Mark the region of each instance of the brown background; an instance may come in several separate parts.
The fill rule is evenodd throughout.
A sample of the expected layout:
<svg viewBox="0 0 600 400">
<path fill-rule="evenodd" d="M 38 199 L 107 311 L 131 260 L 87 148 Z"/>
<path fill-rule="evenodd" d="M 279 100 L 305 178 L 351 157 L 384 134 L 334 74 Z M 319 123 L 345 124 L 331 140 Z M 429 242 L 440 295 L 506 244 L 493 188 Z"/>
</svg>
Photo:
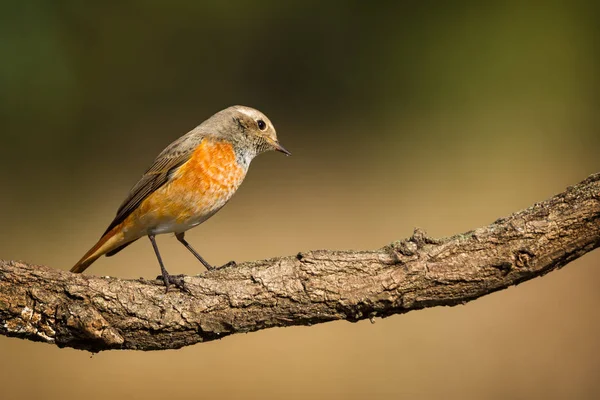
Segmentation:
<svg viewBox="0 0 600 400">
<path fill-rule="evenodd" d="M 416 225 L 437 237 L 472 229 L 548 197 L 600 170 L 599 99 L 600 33 L 595 2 L 481 4 L 408 2 L 387 6 L 356 2 L 171 2 L 139 1 L 98 3 L 38 0 L 3 6 L 0 15 L 0 219 L 0 257 L 68 269 L 101 235 L 129 188 L 163 147 L 216 111 L 233 104 L 251 105 L 264 111 L 276 125 L 281 141 L 294 155 L 267 154 L 256 159 L 242 188 L 226 208 L 187 236 L 211 263 L 250 260 L 320 248 L 370 249 L 410 235 Z M 267 330 L 173 351 L 89 353 L 0 337 L 0 383 L 2 399 L 208 398 L 315 399 L 409 398 L 413 399 L 598 398 L 600 358 L 600 251 L 595 251 L 560 271 L 459 307 L 430 309 L 368 323 L 333 322 L 317 326 Z M 157 276 L 159 269 L 148 240 L 141 240 L 114 258 L 99 260 L 88 273 L 132 278 Z M 202 272 L 201 266 L 170 236 L 158 239 L 170 272 L 191 274 Z"/>
</svg>

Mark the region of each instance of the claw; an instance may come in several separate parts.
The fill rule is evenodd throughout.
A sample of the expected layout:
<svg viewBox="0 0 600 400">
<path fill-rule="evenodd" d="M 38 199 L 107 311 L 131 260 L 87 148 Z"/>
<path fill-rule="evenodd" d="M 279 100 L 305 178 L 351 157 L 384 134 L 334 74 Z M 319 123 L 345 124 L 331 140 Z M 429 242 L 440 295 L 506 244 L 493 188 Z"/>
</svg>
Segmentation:
<svg viewBox="0 0 600 400">
<path fill-rule="evenodd" d="M 237 263 L 234 261 L 230 261 L 220 266 L 215 268 L 216 269 L 221 269 L 226 268 L 233 267 L 237 266 Z"/>
<path fill-rule="evenodd" d="M 166 276 L 161 275 L 157 276 L 156 280 L 161 280 L 164 284 L 166 289 L 165 294 L 169 291 L 170 286 L 173 285 L 182 291 L 187 293 L 191 293 L 185 284 L 184 279 L 185 275 L 181 274 L 179 275 L 164 275 Z"/>
</svg>

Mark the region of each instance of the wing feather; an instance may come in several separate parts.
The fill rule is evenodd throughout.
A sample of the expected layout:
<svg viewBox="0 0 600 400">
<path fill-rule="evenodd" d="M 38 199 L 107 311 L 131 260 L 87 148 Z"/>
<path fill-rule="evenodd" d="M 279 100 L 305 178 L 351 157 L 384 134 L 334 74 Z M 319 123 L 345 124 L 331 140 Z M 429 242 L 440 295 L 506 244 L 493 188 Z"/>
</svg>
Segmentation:
<svg viewBox="0 0 600 400">
<path fill-rule="evenodd" d="M 144 174 L 131 190 L 128 196 L 118 209 L 116 216 L 105 232 L 104 235 L 126 219 L 140 204 L 144 200 L 152 193 L 171 180 L 172 176 L 175 171 L 189 160 L 193 152 L 202 139 L 184 136 L 170 145 L 157 157 L 152 165 Z"/>
</svg>

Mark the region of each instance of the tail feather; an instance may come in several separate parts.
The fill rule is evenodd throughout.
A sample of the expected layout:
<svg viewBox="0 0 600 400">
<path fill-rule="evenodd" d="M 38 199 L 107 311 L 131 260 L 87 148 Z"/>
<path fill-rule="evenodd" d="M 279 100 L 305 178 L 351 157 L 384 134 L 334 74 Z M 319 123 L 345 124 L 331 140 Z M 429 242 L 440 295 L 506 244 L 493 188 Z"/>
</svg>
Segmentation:
<svg viewBox="0 0 600 400">
<path fill-rule="evenodd" d="M 130 241 L 123 244 L 111 250 L 106 253 L 106 257 L 110 257 L 116 254 L 122 250 L 126 247 L 135 242 L 138 239 L 131 241 Z"/>
<path fill-rule="evenodd" d="M 118 234 L 114 229 L 102 236 L 98 242 L 69 270 L 74 273 L 81 273 L 100 257 L 116 248 L 124 245 L 122 233 Z"/>
</svg>

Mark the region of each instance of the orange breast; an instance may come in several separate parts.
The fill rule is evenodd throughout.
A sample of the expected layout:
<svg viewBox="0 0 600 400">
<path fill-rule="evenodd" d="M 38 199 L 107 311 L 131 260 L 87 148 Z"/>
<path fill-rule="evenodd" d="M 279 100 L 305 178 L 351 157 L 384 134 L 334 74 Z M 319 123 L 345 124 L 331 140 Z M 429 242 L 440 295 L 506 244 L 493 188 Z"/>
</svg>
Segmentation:
<svg viewBox="0 0 600 400">
<path fill-rule="evenodd" d="M 146 198 L 140 205 L 124 222 L 123 226 L 128 232 L 127 236 L 140 236 L 151 233 L 182 232 L 202 222 L 211 216 L 226 204 L 241 184 L 248 170 L 238 165 L 233 147 L 230 143 L 210 141 L 205 138 L 196 149 L 190 159 L 176 171 L 171 181 L 160 188 Z"/>
</svg>

